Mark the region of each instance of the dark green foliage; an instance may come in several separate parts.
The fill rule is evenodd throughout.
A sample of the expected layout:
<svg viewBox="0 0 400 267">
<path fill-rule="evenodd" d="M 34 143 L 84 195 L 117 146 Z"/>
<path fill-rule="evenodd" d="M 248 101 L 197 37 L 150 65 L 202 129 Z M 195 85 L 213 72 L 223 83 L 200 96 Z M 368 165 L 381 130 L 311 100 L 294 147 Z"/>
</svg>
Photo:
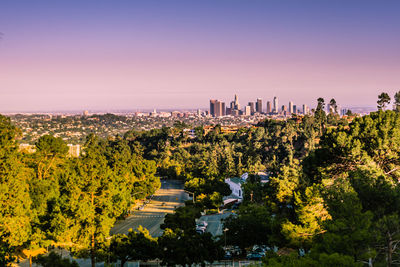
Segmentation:
<svg viewBox="0 0 400 267">
<path fill-rule="evenodd" d="M 40 255 L 33 259 L 33 262 L 43 267 L 79 267 L 78 263 L 74 261 L 70 261 L 69 259 L 65 258 L 63 258 L 59 255 L 54 252 L 50 252 L 50 254 L 45 256 L 44 255 Z"/>
<path fill-rule="evenodd" d="M 256 244 L 261 245 L 270 245 L 274 243 L 270 240 L 272 232 L 279 231 L 279 226 L 275 224 L 274 218 L 270 214 L 265 206 L 256 204 L 250 204 L 248 205 L 241 205 L 238 215 L 229 217 L 224 222 L 224 228 L 228 229 L 226 233 L 227 239 L 227 244 L 236 245 L 240 247 L 242 251 L 246 248 Z"/>
<path fill-rule="evenodd" d="M 332 109 L 334 113 L 338 113 L 336 100 L 333 98 L 332 98 L 329 103 L 331 109 Z"/>
<path fill-rule="evenodd" d="M 394 98 L 394 109 L 396 112 L 400 112 L 400 91 L 399 91 L 395 93 Z"/>
<path fill-rule="evenodd" d="M 224 252 L 220 246 L 212 237 L 210 233 L 198 234 L 194 232 L 185 232 L 179 229 L 174 230 L 166 229 L 162 237 L 159 238 L 159 246 L 163 265 L 172 266 L 180 265 L 185 266 L 187 265 L 211 263 L 218 259 L 222 258 Z"/>
<path fill-rule="evenodd" d="M 350 109 L 348 109 L 346 113 L 347 116 L 354 116 L 354 115 Z"/>
<path fill-rule="evenodd" d="M 385 110 L 387 105 L 389 104 L 391 99 L 390 100 L 390 96 L 387 93 L 383 92 L 378 96 L 378 100 L 377 102 L 379 111 L 380 110 Z"/>
<path fill-rule="evenodd" d="M 183 206 L 185 207 L 180 207 L 175 210 L 175 213 L 171 214 L 167 214 L 165 217 L 164 222 L 161 226 L 162 230 L 168 228 L 174 230 L 180 229 L 181 230 L 187 232 L 193 232 L 195 229 L 195 219 L 200 217 L 200 209 L 197 208 L 193 206 Z"/>
<path fill-rule="evenodd" d="M 137 231 L 133 231 L 130 229 L 128 235 L 121 234 L 115 235 L 112 239 L 110 245 L 109 251 L 111 255 L 112 261 L 121 260 L 121 266 L 125 266 L 124 265 L 126 261 L 139 260 L 147 261 L 148 260 L 157 258 L 160 254 L 158 247 L 157 240 L 151 237 L 147 229 L 140 227 Z"/>
<path fill-rule="evenodd" d="M 400 115 L 392 111 L 379 111 L 363 117 L 354 119 L 348 128 L 340 127 L 328 131 L 321 139 L 320 147 L 302 162 L 308 182 L 324 184 L 326 188 L 322 191 L 329 213 L 333 217 L 321 224 L 326 233 L 316 236 L 314 248 L 314 252 L 339 253 L 351 256 L 357 261 L 368 262 L 368 261 L 385 262 L 389 265 L 398 260 L 396 248 L 393 244 L 399 240 L 397 225 L 393 223 L 400 210 L 400 202 L 398 181 L 400 177 L 399 169 L 400 159 Z"/>
<path fill-rule="evenodd" d="M 16 246 L 20 246 L 29 241 L 31 230 L 31 226 L 32 218 L 30 212 L 32 201 L 29 194 L 29 189 L 30 173 L 27 167 L 22 163 L 21 156 L 17 150 L 17 144 L 15 139 L 19 132 L 11 123 L 9 119 L 0 114 L 0 204 L 0 243 L 1 247 L 0 252 L 0 262 L 4 263 L 8 261 L 12 258 L 11 254 Z"/>
</svg>

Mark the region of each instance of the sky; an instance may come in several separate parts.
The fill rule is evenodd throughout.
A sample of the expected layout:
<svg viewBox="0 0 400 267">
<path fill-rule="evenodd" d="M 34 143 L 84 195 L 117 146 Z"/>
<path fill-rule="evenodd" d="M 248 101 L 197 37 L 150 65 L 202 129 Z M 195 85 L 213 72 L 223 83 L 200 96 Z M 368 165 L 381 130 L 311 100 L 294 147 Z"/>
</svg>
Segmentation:
<svg viewBox="0 0 400 267">
<path fill-rule="evenodd" d="M 315 106 L 317 97 L 324 97 L 327 103 L 333 96 L 341 106 L 376 106 L 377 95 L 383 91 L 393 96 L 400 88 L 400 1 L 337 0 L 333 1 L 323 0 L 248 0 L 176 1 L 90 0 L 46 1 L 0 0 L 0 112 L 70 110 L 161 109 L 208 108 L 210 99 L 218 99 L 229 103 L 237 93 L 242 106 L 261 97 L 265 102 L 277 96 L 281 105 L 291 100 L 298 105 L 305 104 Z"/>
</svg>

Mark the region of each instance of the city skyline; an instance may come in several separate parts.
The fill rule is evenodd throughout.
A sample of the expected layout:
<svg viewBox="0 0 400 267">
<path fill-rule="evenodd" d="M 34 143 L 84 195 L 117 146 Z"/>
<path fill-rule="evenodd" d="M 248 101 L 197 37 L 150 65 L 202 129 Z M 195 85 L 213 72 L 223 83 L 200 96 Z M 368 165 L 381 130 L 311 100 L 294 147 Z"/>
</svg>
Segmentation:
<svg viewBox="0 0 400 267">
<path fill-rule="evenodd" d="M 265 110 L 262 103 L 264 99 L 258 98 L 255 102 L 251 101 L 241 107 L 238 95 L 236 93 L 234 96 L 234 100 L 230 102 L 230 105 L 226 105 L 225 102 L 221 101 L 217 99 L 210 99 L 209 104 L 208 115 L 215 117 L 222 117 L 226 115 L 237 116 L 252 116 L 257 114 L 272 115 L 276 115 L 291 116 L 291 114 L 301 114 L 305 115 L 309 114 L 313 110 L 306 104 L 295 105 L 293 101 L 289 101 L 287 105 L 283 104 L 280 108 L 279 105 L 279 101 L 277 96 L 273 96 L 273 101 L 267 99 L 265 103 Z M 338 104 L 335 104 L 336 107 L 330 106 L 329 102 L 331 101 L 330 99 L 328 103 L 327 101 L 324 108 L 327 113 L 336 113 L 342 115 L 347 112 L 348 108 L 349 107 L 345 107 L 342 111 L 342 107 Z"/>
<path fill-rule="evenodd" d="M 247 2 L 241 1 L 164 1 L 129 2 L 125 1 L 71 1 L 65 2 L 43 1 L 15 1 L 5 0 L 0 3 L 0 74 L 0 112 L 18 112 L 62 110 L 170 109 L 207 108 L 206 104 L 210 98 L 227 102 L 230 96 L 236 93 L 241 96 L 242 105 L 261 97 L 266 110 L 266 101 L 276 95 L 282 103 L 294 102 L 299 109 L 300 102 L 314 108 L 318 96 L 327 100 L 334 98 L 343 107 L 358 106 L 375 107 L 377 95 L 384 91 L 391 95 L 400 89 L 399 15 L 400 1 L 301 1 L 276 2 L 258 1 Z"/>
</svg>

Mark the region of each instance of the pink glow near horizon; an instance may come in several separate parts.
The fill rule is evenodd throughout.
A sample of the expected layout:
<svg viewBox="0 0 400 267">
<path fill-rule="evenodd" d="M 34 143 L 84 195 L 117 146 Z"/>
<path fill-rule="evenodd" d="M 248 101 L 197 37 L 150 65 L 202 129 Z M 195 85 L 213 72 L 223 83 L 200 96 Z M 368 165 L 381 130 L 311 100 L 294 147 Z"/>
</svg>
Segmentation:
<svg viewBox="0 0 400 267">
<path fill-rule="evenodd" d="M 322 31 L 302 31 L 303 35 L 292 29 L 271 32 L 236 33 L 232 31 L 225 33 L 223 28 L 207 32 L 205 28 L 198 32 L 190 32 L 185 29 L 157 28 L 157 32 L 132 32 L 121 29 L 117 31 L 106 29 L 102 32 L 97 26 L 93 31 L 88 26 L 81 29 L 69 28 L 67 22 L 66 30 L 59 32 L 47 26 L 32 26 L 26 29 L 22 26 L 13 28 L 9 25 L 9 31 L 0 42 L 0 111 L 62 109 L 97 109 L 178 108 L 190 108 L 207 107 L 209 98 L 217 98 L 227 102 L 232 100 L 234 93 L 238 94 L 243 105 L 259 97 L 266 101 L 278 96 L 282 105 L 290 100 L 299 105 L 304 103 L 314 105 L 317 97 L 334 98 L 342 105 L 375 106 L 377 96 L 382 90 L 392 95 L 400 89 L 400 53 L 396 42 L 388 38 L 380 40 L 380 36 L 370 37 L 365 29 L 355 40 L 348 32 L 339 37 Z"/>
</svg>

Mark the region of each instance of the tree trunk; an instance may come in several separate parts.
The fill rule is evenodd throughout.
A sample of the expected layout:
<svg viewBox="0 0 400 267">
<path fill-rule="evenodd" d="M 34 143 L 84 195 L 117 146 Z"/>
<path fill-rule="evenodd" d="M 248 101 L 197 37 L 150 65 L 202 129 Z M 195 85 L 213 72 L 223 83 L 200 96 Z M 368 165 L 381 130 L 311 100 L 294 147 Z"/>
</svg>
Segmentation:
<svg viewBox="0 0 400 267">
<path fill-rule="evenodd" d="M 124 259 L 122 260 L 121 261 L 121 267 L 124 267 L 124 265 L 126 262 L 126 260 Z"/>
<path fill-rule="evenodd" d="M 390 267 L 392 266 L 392 256 L 393 252 L 392 245 L 392 238 L 390 233 L 388 231 L 387 233 L 388 242 L 387 246 L 388 244 L 387 253 L 387 266 Z"/>
<path fill-rule="evenodd" d="M 91 247 L 90 251 L 91 265 L 93 267 L 95 267 L 95 242 L 94 233 L 92 236 Z"/>
<path fill-rule="evenodd" d="M 92 267 L 95 267 L 95 233 L 92 234 L 91 243 L 91 251 L 90 249 L 91 263 Z M 92 191 L 91 197 L 92 207 L 94 204 L 94 194 Z"/>
</svg>

